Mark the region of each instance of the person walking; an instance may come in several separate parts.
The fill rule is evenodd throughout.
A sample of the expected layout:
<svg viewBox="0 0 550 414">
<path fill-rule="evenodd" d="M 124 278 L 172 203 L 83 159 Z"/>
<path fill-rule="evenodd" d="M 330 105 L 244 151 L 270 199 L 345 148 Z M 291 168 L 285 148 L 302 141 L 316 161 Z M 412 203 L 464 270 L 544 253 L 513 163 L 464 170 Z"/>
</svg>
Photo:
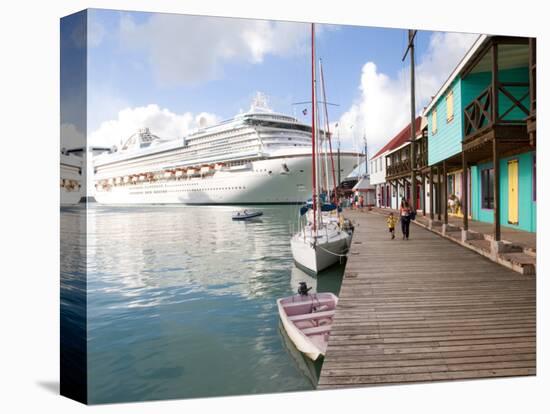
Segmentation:
<svg viewBox="0 0 550 414">
<path fill-rule="evenodd" d="M 391 236 L 392 241 L 395 237 L 395 226 L 397 222 L 397 218 L 394 216 L 393 212 L 390 212 L 386 220 L 387 222 L 388 228 L 391 235 Z"/>
<path fill-rule="evenodd" d="M 409 239 L 409 235 L 410 223 L 412 214 L 412 210 L 407 200 L 401 200 L 400 211 L 401 227 L 404 241 Z"/>
</svg>

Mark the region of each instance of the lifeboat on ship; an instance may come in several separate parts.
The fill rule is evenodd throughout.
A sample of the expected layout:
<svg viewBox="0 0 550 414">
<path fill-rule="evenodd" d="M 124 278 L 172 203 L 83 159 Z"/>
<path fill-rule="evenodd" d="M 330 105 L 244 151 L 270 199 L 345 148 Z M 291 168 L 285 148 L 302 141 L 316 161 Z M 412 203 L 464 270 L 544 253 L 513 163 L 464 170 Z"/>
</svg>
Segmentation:
<svg viewBox="0 0 550 414">
<path fill-rule="evenodd" d="M 200 169 L 200 173 L 201 175 L 205 175 L 209 174 L 214 171 L 214 165 L 204 164 L 203 164 Z"/>
<path fill-rule="evenodd" d="M 187 174 L 187 169 L 185 168 L 176 168 L 174 171 L 175 177 L 179 179 L 180 179 Z"/>
</svg>

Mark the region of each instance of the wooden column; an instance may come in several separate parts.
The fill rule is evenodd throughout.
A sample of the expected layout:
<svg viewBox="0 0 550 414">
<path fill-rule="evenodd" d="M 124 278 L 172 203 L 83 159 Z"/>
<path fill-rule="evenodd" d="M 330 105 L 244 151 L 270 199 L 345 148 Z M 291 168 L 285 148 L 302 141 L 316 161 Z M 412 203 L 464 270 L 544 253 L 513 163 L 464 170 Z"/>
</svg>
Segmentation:
<svg viewBox="0 0 550 414">
<path fill-rule="evenodd" d="M 443 162 L 443 177 L 442 181 L 443 191 L 443 203 L 444 223 L 448 225 L 448 213 L 447 202 L 448 198 L 447 179 L 447 164 L 445 159 Z"/>
<path fill-rule="evenodd" d="M 426 177 L 424 172 L 422 172 L 421 175 L 422 185 L 421 198 L 421 202 L 420 204 L 422 208 L 424 218 L 426 215 L 426 188 L 425 183 Z"/>
<path fill-rule="evenodd" d="M 433 220 L 434 218 L 434 170 L 431 166 L 430 169 L 430 219 Z"/>
<path fill-rule="evenodd" d="M 495 43 L 493 43 L 491 52 L 492 52 L 491 59 L 492 57 L 492 120 L 493 124 L 498 123 L 499 115 L 498 92 L 499 88 L 498 69 L 498 45 Z"/>
<path fill-rule="evenodd" d="M 467 153 L 464 151 L 462 151 L 462 197 L 461 204 L 462 202 L 463 222 L 463 229 L 468 230 L 468 180 L 467 157 Z"/>
<path fill-rule="evenodd" d="M 536 111 L 536 38 L 529 38 L 529 65 L 530 71 L 529 75 L 530 102 L 530 111 L 532 116 Z"/>
<path fill-rule="evenodd" d="M 394 180 L 392 182 L 393 191 L 395 192 L 396 206 L 397 208 L 397 203 L 399 195 L 399 188 L 398 181 Z M 390 203 L 391 208 L 393 208 L 393 196 Z"/>
<path fill-rule="evenodd" d="M 492 151 L 494 178 L 493 186 L 494 208 L 494 240 L 499 242 L 501 237 L 500 220 L 500 166 L 498 154 L 498 143 L 496 138 L 493 138 L 492 145 L 493 146 Z M 492 50 L 492 101 L 492 111 L 493 123 L 497 123 L 499 115 L 498 92 L 499 83 L 498 74 L 498 47 L 496 43 L 493 43 Z"/>
<path fill-rule="evenodd" d="M 438 164 L 437 169 L 437 218 L 440 222 L 441 220 L 441 169 Z"/>
<path fill-rule="evenodd" d="M 498 144 L 496 139 L 493 139 L 492 143 L 493 145 L 493 157 L 494 179 L 493 185 L 494 207 L 494 240 L 499 242 L 501 238 L 500 213 L 500 166 L 498 150 Z"/>
</svg>

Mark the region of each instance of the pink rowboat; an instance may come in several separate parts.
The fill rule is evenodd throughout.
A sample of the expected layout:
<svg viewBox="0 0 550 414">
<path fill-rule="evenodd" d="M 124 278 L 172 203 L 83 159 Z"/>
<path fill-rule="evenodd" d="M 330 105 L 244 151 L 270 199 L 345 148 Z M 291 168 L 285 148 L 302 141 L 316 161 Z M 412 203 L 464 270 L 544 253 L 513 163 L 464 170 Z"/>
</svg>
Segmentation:
<svg viewBox="0 0 550 414">
<path fill-rule="evenodd" d="M 300 294 L 289 297 L 283 298 L 277 300 L 278 309 L 281 320 L 287 334 L 298 350 L 314 361 L 321 355 L 325 355 L 336 306 L 338 300 L 337 296 L 331 293 L 319 293 L 309 294 Z"/>
</svg>

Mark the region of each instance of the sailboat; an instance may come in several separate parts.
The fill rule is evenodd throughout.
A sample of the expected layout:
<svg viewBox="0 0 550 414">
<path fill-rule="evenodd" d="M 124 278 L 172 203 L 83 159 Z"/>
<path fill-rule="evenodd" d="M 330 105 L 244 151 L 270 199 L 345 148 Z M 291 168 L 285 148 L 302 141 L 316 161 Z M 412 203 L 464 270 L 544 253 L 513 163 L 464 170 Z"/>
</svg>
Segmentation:
<svg viewBox="0 0 550 414">
<path fill-rule="evenodd" d="M 344 220 L 336 207 L 336 219 L 332 219 L 321 211 L 327 210 L 321 200 L 319 188 L 320 152 L 319 116 L 317 109 L 317 88 L 315 58 L 315 28 L 313 23 L 311 27 L 312 58 L 312 194 L 311 212 L 306 215 L 307 219 L 301 230 L 291 238 L 291 249 L 294 260 L 298 266 L 315 274 L 340 261 L 346 254 L 351 243 L 352 233 L 344 228 Z M 328 127 L 328 119 L 325 106 L 325 139 L 329 138 Z M 328 171 L 326 166 L 325 173 L 327 180 L 327 195 L 330 191 L 328 184 Z M 323 100 L 326 106 L 326 96 Z M 336 199 L 336 192 L 333 193 Z"/>
</svg>

